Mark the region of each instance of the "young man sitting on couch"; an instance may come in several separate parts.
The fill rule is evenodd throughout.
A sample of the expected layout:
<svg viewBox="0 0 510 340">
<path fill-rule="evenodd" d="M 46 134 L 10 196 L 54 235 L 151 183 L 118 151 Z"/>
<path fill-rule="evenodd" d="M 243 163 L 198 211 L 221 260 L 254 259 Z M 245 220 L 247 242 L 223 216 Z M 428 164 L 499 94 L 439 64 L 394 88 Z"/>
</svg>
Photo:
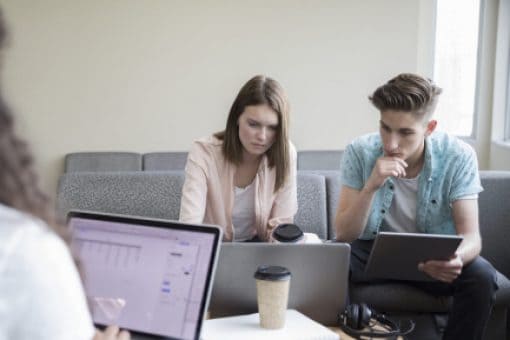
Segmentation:
<svg viewBox="0 0 510 340">
<path fill-rule="evenodd" d="M 478 193 L 482 191 L 478 172 L 476 155 L 472 148 L 458 139 L 447 134 L 435 132 L 437 121 L 432 118 L 441 89 L 429 80 L 415 74 L 400 74 L 375 90 L 370 100 L 380 112 L 380 132 L 356 138 L 346 149 L 342 161 L 342 186 L 335 223 L 338 241 L 351 242 L 351 281 L 356 282 L 369 282 L 373 280 L 363 274 L 376 234 L 381 231 L 463 235 L 463 239 L 455 255 L 446 261 L 432 260 L 419 264 L 419 269 L 436 280 L 429 282 L 407 282 L 435 295 L 453 295 L 453 305 L 450 311 L 448 324 L 443 339 L 481 339 L 493 305 L 496 288 L 496 272 L 492 265 L 480 256 L 481 244 L 478 221 Z"/>
</svg>

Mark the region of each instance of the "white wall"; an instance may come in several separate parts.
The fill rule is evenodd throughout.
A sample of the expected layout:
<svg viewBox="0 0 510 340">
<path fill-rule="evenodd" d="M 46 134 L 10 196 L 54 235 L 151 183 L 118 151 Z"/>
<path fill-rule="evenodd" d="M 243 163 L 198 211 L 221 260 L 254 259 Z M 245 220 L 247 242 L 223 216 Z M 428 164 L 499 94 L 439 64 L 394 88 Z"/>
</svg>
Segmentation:
<svg viewBox="0 0 510 340">
<path fill-rule="evenodd" d="M 98 0 L 77 1 L 61 0 L 0 0 L 11 37 L 10 48 L 4 53 L 3 86 L 8 101 L 17 115 L 19 131 L 29 140 L 37 157 L 45 189 L 53 192 L 62 167 L 63 156 L 68 152 L 113 150 L 145 152 L 167 150 L 186 150 L 193 139 L 223 128 L 230 105 L 242 84 L 255 74 L 264 73 L 280 81 L 289 94 L 292 109 L 291 136 L 298 149 L 342 149 L 352 138 L 377 128 L 376 112 L 366 98 L 378 85 L 400 72 L 429 72 L 431 68 L 432 1 L 424 0 L 317 0 L 313 1 L 281 0 L 256 1 Z"/>
</svg>

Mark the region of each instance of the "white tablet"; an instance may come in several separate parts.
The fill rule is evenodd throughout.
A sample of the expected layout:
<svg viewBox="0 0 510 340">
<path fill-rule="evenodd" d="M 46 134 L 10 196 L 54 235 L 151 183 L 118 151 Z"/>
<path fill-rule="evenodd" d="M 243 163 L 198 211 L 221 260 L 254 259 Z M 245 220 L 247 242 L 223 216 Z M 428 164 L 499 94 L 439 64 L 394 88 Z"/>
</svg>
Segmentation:
<svg viewBox="0 0 510 340">
<path fill-rule="evenodd" d="M 423 281 L 431 281 L 435 279 L 422 272 L 417 269 L 419 263 L 429 260 L 445 260 L 451 257 L 455 252 L 462 240 L 462 236 L 454 235 L 408 233 L 379 232 L 376 238 L 364 272 L 368 277 L 376 279 L 389 279 Z"/>
</svg>

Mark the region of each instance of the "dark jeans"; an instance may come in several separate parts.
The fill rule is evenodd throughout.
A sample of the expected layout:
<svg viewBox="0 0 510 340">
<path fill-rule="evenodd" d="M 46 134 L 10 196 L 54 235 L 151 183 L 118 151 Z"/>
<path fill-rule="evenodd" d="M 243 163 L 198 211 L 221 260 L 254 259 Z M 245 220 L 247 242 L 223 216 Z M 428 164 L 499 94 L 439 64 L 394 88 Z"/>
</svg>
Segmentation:
<svg viewBox="0 0 510 340">
<path fill-rule="evenodd" d="M 402 282 L 417 287 L 435 296 L 453 296 L 453 304 L 448 317 L 448 323 L 442 339 L 482 339 L 495 299 L 495 293 L 497 289 L 496 276 L 496 271 L 491 264 L 479 256 L 463 268 L 461 275 L 450 284 L 437 281 L 427 282 L 404 281 Z M 374 280 L 365 276 L 364 270 L 374 241 L 356 240 L 351 245 L 350 281 L 355 282 L 382 282 L 382 280 Z"/>
</svg>

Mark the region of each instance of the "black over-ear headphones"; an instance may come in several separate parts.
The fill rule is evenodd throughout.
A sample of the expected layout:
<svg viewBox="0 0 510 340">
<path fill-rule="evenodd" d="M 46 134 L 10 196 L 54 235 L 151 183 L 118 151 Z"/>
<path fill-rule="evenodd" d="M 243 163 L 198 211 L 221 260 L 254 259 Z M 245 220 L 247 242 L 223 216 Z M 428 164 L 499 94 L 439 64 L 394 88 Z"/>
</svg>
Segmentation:
<svg viewBox="0 0 510 340">
<path fill-rule="evenodd" d="M 406 335 L 410 333 L 414 330 L 415 324 L 412 320 L 408 320 L 409 324 L 407 329 L 403 330 L 392 321 L 386 318 L 385 315 L 377 313 L 372 309 L 368 307 L 364 302 L 360 304 L 351 304 L 347 306 L 343 313 L 339 314 L 339 326 L 343 331 L 349 335 L 357 338 L 362 337 L 378 338 L 387 337 L 393 337 Z M 379 322 L 380 326 L 382 326 L 383 330 L 374 330 L 371 328 L 377 324 L 373 320 Z M 371 330 L 369 331 L 364 331 L 362 330 L 367 327 Z"/>
</svg>

